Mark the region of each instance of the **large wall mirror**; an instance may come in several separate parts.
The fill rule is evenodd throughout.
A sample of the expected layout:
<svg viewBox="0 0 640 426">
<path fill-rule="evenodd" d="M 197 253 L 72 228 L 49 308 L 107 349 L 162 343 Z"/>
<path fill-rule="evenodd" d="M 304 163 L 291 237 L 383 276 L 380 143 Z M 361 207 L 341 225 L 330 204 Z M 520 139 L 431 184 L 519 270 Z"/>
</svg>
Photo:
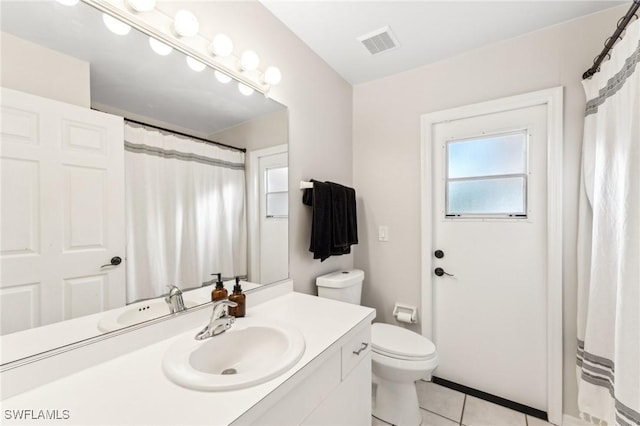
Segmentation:
<svg viewBox="0 0 640 426">
<path fill-rule="evenodd" d="M 259 93 L 242 94 L 234 81 L 133 29 L 122 35 L 108 30 L 102 12 L 82 2 L 70 7 L 53 1 L 5 1 L 1 2 L 2 74 L 23 74 L 28 86 L 33 66 L 43 67 L 39 55 L 79 64 L 78 73 L 70 73 L 55 60 L 44 64 L 55 90 L 88 92 L 88 105 L 51 104 L 37 88 L 52 89 L 45 80 L 34 82 L 33 90 L 19 90 L 9 84 L 3 90 L 2 108 L 1 271 L 0 293 L 2 364 L 170 314 L 165 297 L 172 285 L 180 287 L 187 308 L 208 302 L 218 272 L 229 291 L 238 275 L 246 291 L 288 278 L 288 116 L 286 107 Z M 115 173 L 95 159 L 107 152 L 115 154 Z M 19 347 L 24 339 L 41 344 Z"/>
</svg>

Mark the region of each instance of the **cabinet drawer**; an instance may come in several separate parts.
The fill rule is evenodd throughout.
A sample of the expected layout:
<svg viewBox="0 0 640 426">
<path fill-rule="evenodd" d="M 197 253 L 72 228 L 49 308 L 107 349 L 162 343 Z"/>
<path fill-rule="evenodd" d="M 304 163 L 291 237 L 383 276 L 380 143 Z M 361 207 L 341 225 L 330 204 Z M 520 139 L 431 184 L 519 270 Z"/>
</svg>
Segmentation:
<svg viewBox="0 0 640 426">
<path fill-rule="evenodd" d="M 342 355 L 342 381 L 346 378 L 355 366 L 359 364 L 361 360 L 365 359 L 370 352 L 371 348 L 371 327 L 369 325 L 360 331 L 351 339 L 341 347 Z"/>
</svg>

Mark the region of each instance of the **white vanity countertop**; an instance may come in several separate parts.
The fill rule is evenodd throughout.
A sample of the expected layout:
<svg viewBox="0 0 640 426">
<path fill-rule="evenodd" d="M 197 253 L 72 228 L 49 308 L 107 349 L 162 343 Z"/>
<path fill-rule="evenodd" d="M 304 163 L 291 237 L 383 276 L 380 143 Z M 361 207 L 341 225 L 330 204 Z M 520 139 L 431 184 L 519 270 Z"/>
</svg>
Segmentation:
<svg viewBox="0 0 640 426">
<path fill-rule="evenodd" d="M 364 320 L 371 321 L 376 316 L 373 309 L 297 293 L 289 293 L 257 306 L 248 308 L 247 317 L 295 325 L 305 337 L 306 348 L 303 357 L 288 371 L 265 383 L 245 389 L 221 392 L 203 392 L 183 388 L 170 381 L 162 371 L 162 359 L 166 350 L 180 335 L 146 347 L 16 396 L 2 401 L 3 424 L 29 424 L 29 422 L 8 420 L 5 415 L 6 410 L 35 410 L 57 410 L 62 415 L 63 410 L 68 410 L 69 419 L 49 422 L 57 424 L 71 424 L 188 425 L 204 424 L 221 425 L 231 423 L 292 376 L 357 325 Z M 196 334 L 205 324 L 201 324 L 185 334 Z M 30 422 L 34 424 L 44 424 L 41 419 Z"/>
<path fill-rule="evenodd" d="M 0 337 L 0 364 L 10 362 L 62 346 L 98 336 L 104 333 L 98 327 L 99 322 L 104 315 L 114 315 L 144 305 L 147 301 L 133 303 L 123 307 L 68 320 L 54 323 L 6 335 Z M 185 298 L 201 303 L 206 303 L 210 301 L 210 294 L 215 286 L 210 285 L 203 287 L 185 290 L 183 294 Z M 261 286 L 252 282 L 241 281 L 244 292 Z M 235 280 L 225 281 L 224 286 L 231 295 Z"/>
</svg>

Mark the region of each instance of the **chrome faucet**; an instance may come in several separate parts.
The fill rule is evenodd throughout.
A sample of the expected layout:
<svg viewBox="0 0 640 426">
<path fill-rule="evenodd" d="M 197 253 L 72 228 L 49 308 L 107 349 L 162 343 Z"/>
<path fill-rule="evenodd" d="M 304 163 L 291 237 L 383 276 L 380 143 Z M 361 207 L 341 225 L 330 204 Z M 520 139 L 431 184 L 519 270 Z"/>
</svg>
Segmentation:
<svg viewBox="0 0 640 426">
<path fill-rule="evenodd" d="M 235 317 L 228 315 L 227 308 L 228 306 L 232 307 L 236 307 L 237 303 L 225 299 L 220 301 L 214 302 L 212 315 L 208 325 L 198 333 L 195 337 L 196 340 L 203 340 L 215 336 L 224 332 L 230 328 L 235 321 Z"/>
<path fill-rule="evenodd" d="M 182 295 L 182 292 L 177 286 L 173 285 L 169 286 L 170 290 L 168 294 L 165 298 L 165 301 L 168 305 L 171 313 L 179 312 L 186 309 L 184 303 Z"/>
</svg>

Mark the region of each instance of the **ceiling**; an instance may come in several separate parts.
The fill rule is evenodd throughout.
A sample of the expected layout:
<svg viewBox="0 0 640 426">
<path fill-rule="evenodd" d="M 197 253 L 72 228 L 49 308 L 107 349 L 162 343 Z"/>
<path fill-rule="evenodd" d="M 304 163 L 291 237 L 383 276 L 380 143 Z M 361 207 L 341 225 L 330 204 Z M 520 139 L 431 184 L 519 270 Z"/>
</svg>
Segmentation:
<svg viewBox="0 0 640 426">
<path fill-rule="evenodd" d="M 135 30 L 122 37 L 110 32 L 102 22 L 102 13 L 90 6 L 81 2 L 71 8 L 52 1 L 17 1 L 1 0 L 0 26 L 3 31 L 90 63 L 91 104 L 98 108 L 111 107 L 126 113 L 136 119 L 150 118 L 170 125 L 178 130 L 187 130 L 205 137 L 263 115 L 284 109 L 282 105 L 262 95 L 245 96 L 240 94 L 236 84 L 222 84 L 217 81 L 211 68 L 198 73 L 188 68 L 183 54 L 174 50 L 169 56 L 159 56 L 150 49 L 147 36 Z"/>
<path fill-rule="evenodd" d="M 630 1 L 584 1 L 580 0 L 562 1 L 541 0 L 533 1 L 358 1 L 300 1 L 260 0 L 268 9 L 346 80 L 353 84 L 363 83 L 434 62 L 474 49 L 531 32 L 608 8 L 630 3 Z M 372 56 L 357 38 L 388 25 L 399 42 L 399 47 Z"/>
<path fill-rule="evenodd" d="M 366 1 L 348 0 L 340 1 L 260 0 L 265 6 L 346 80 L 353 84 L 363 83 L 447 58 L 463 52 L 618 5 L 627 4 L 631 1 L 546 1 Z M 91 96 L 94 104 L 109 106 L 208 135 L 261 115 L 281 109 L 280 105 L 262 96 L 245 97 L 239 94 L 234 84 L 222 85 L 215 80 L 211 68 L 198 74 L 185 67 L 184 56 L 175 51 L 167 57 L 160 57 L 150 50 L 145 36 L 134 31 L 125 37 L 114 36 L 101 22 L 101 14 L 82 2 L 74 7 L 66 7 L 52 1 L 15 1 L 1 0 L 1 18 L 2 30 L 91 63 Z M 372 56 L 356 38 L 388 25 L 400 43 L 398 48 Z"/>
</svg>

